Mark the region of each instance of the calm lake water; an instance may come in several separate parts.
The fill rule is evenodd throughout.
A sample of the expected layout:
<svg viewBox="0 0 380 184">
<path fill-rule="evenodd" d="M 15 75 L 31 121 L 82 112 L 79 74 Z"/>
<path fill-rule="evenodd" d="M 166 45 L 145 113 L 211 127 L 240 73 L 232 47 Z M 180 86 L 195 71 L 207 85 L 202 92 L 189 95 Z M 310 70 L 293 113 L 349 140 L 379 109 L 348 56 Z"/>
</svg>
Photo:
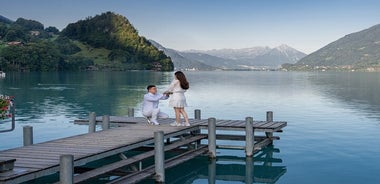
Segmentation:
<svg viewBox="0 0 380 184">
<path fill-rule="evenodd" d="M 272 163 L 265 162 L 266 159 L 254 161 L 254 183 L 380 183 L 380 104 L 380 73 L 332 73 L 254 72 L 221 72 L 186 72 L 191 88 L 186 94 L 189 106 L 188 113 L 193 118 L 193 109 L 201 109 L 203 118 L 214 117 L 220 119 L 244 119 L 248 116 L 253 116 L 257 120 L 264 120 L 266 111 L 270 110 L 274 112 L 274 119 L 288 121 L 288 125 L 280 135 L 281 140 L 275 141 L 274 148 L 268 148 L 266 156 L 273 155 Z M 173 73 L 145 72 L 89 72 L 85 73 L 8 73 L 6 78 L 0 80 L 0 94 L 12 95 L 16 97 L 17 109 L 17 125 L 15 131 L 0 134 L 0 150 L 22 146 L 22 126 L 29 125 L 33 126 L 35 143 L 88 132 L 88 127 L 83 125 L 73 125 L 72 120 L 80 118 L 87 118 L 88 112 L 93 111 L 98 114 L 127 115 L 127 107 L 135 107 L 136 116 L 141 114 L 141 104 L 146 84 L 157 84 L 160 91 L 164 90 L 173 78 Z M 216 183 L 245 183 L 246 163 L 253 163 L 244 157 L 244 151 L 238 150 L 220 150 L 218 152 L 219 159 L 213 164 L 206 158 L 200 157 L 175 168 L 167 170 L 167 183 L 208 183 L 210 167 L 216 172 Z M 173 118 L 174 112 L 164 100 L 159 106 Z M 1 122 L 0 130 L 8 128 L 10 123 Z M 150 179 L 143 183 L 151 183 Z"/>
</svg>

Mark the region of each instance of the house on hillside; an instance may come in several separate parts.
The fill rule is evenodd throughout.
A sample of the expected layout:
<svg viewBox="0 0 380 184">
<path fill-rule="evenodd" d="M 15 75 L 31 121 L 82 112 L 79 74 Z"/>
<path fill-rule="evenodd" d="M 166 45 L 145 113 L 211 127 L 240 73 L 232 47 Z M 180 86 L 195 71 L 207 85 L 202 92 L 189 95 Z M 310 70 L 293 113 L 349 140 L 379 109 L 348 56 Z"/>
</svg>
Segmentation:
<svg viewBox="0 0 380 184">
<path fill-rule="evenodd" d="M 35 36 L 39 36 L 40 35 L 40 31 L 30 31 L 30 35 Z"/>
<path fill-rule="evenodd" d="M 24 44 L 22 42 L 18 41 L 14 41 L 10 42 L 7 42 L 7 45 L 10 46 L 18 46 Z"/>
</svg>

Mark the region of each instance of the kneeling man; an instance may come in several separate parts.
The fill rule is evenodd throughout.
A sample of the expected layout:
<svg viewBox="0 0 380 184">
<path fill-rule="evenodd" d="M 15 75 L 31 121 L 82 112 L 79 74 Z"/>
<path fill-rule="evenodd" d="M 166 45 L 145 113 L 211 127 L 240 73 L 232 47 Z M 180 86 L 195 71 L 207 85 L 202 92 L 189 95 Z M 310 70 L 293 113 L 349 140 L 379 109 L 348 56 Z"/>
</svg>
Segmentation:
<svg viewBox="0 0 380 184">
<path fill-rule="evenodd" d="M 144 117 L 148 118 L 148 122 L 154 125 L 159 125 L 158 121 L 157 123 L 157 118 L 168 118 L 168 116 L 166 113 L 160 112 L 160 110 L 158 107 L 159 101 L 161 100 L 165 100 L 169 98 L 169 94 L 166 93 L 164 94 L 157 93 L 157 89 L 155 85 L 151 85 L 147 86 L 148 93 L 144 95 L 144 98 L 142 112 Z"/>
</svg>

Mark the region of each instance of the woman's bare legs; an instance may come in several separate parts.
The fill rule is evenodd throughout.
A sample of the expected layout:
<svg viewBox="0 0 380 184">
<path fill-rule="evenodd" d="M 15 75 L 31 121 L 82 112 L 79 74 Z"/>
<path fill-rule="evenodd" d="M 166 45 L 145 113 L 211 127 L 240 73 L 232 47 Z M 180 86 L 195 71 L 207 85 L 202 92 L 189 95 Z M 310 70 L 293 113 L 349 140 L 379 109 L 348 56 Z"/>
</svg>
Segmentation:
<svg viewBox="0 0 380 184">
<path fill-rule="evenodd" d="M 179 108 L 174 108 L 175 111 L 176 123 L 181 124 L 181 118 L 180 120 L 181 116 L 181 109 Z"/>
<path fill-rule="evenodd" d="M 180 112 L 184 118 L 186 123 L 190 123 L 189 122 L 188 116 L 184 108 L 180 108 Z"/>
</svg>

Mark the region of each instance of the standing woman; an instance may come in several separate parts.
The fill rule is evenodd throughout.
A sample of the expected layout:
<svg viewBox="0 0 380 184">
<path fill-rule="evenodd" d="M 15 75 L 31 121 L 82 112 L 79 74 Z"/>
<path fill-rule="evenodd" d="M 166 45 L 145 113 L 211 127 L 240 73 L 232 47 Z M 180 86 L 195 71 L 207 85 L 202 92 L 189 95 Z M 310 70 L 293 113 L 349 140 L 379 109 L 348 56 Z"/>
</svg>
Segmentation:
<svg viewBox="0 0 380 184">
<path fill-rule="evenodd" d="M 190 126 L 188 116 L 184 108 L 187 106 L 186 99 L 184 94 L 189 87 L 189 84 L 183 72 L 179 71 L 178 71 L 176 72 L 175 73 L 175 77 L 171 84 L 170 85 L 166 93 L 172 93 L 172 95 L 169 101 L 169 106 L 174 108 L 176 119 L 177 120 L 169 125 L 173 126 Z M 181 123 L 181 114 L 184 118 L 186 123 Z"/>
</svg>

